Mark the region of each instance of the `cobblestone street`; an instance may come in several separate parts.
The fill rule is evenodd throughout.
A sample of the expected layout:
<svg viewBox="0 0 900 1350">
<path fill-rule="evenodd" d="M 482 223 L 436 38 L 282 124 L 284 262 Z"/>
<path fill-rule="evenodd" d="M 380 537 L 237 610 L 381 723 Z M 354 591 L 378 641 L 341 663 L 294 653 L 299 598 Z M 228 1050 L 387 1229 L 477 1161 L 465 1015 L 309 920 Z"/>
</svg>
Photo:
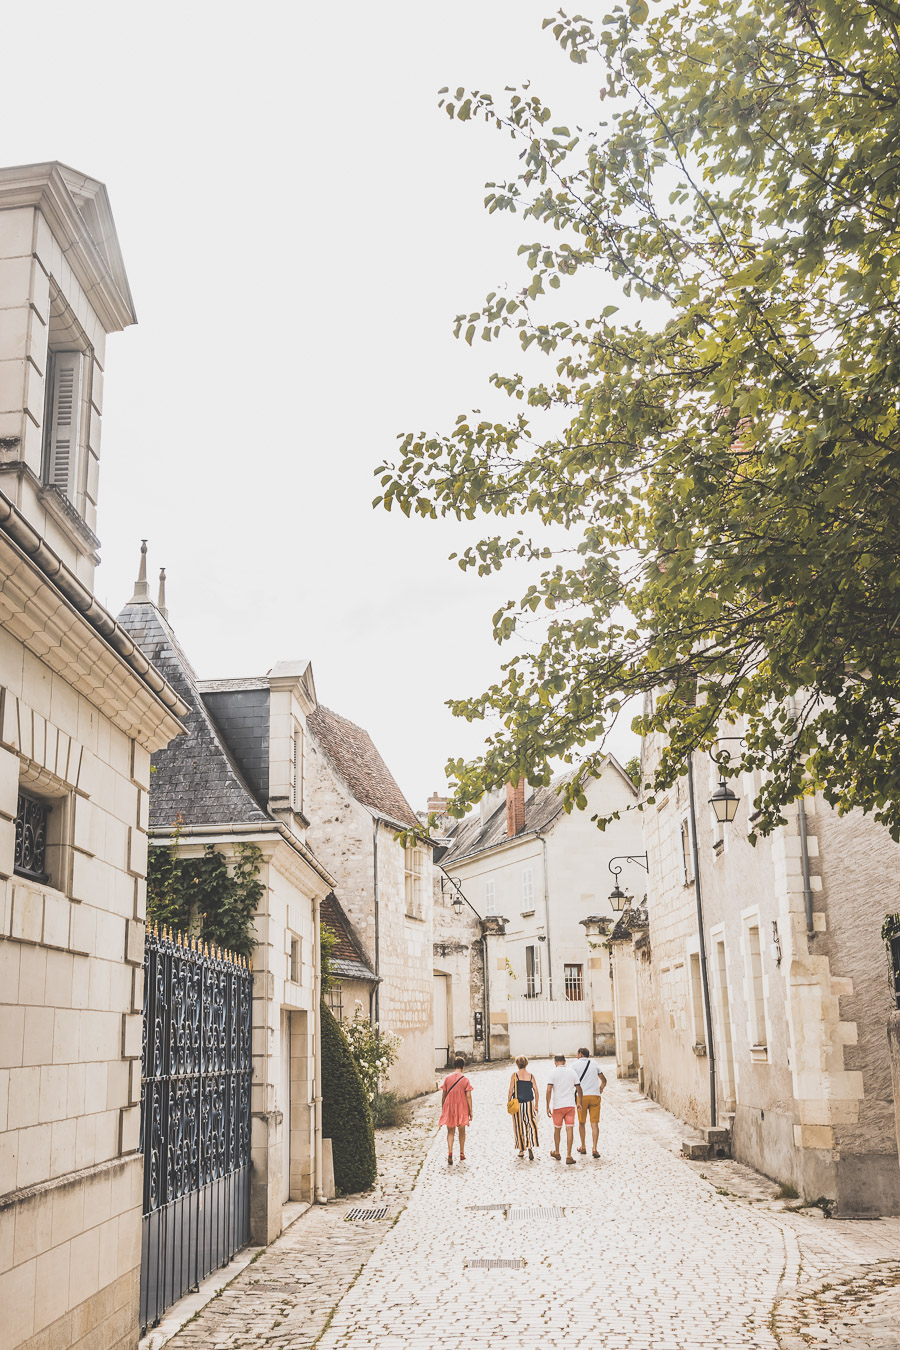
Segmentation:
<svg viewBox="0 0 900 1350">
<path fill-rule="evenodd" d="M 367 1204 L 387 1203 L 386 1221 L 344 1222 L 350 1200 L 307 1213 L 171 1343 L 172 1350 L 205 1347 L 276 1347 L 280 1350 L 382 1350 L 432 1346 L 465 1350 L 497 1344 L 555 1347 L 602 1346 L 607 1350 L 750 1350 L 818 1344 L 856 1349 L 897 1347 L 899 1221 L 837 1222 L 790 1211 L 771 1184 L 737 1163 L 688 1163 L 678 1156 L 683 1130 L 671 1116 L 640 1096 L 633 1084 L 616 1082 L 611 1064 L 600 1132 L 600 1160 L 581 1157 L 572 1169 L 549 1158 L 549 1122 L 542 1116 L 541 1147 L 533 1163 L 516 1159 L 505 1103 L 506 1067 L 473 1073 L 475 1114 L 466 1163 L 447 1168 L 443 1135 L 434 1140 L 435 1100 L 420 1105 L 412 1125 L 379 1137 L 382 1175 Z M 521 1269 L 472 1267 L 472 1261 L 523 1261 Z M 533 1064 L 539 1082 L 545 1083 L 548 1065 Z M 424 1150 L 428 1153 L 412 1193 L 412 1180 Z M 511 1206 L 509 1210 L 478 1210 L 485 1205 Z"/>
</svg>

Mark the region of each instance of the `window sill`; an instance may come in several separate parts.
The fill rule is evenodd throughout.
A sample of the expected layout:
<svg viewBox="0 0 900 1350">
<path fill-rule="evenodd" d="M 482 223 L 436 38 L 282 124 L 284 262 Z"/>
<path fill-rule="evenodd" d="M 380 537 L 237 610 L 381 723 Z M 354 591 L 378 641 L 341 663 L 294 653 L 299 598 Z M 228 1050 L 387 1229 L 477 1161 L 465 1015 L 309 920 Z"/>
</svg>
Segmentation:
<svg viewBox="0 0 900 1350">
<path fill-rule="evenodd" d="M 751 1062 L 760 1063 L 768 1063 L 768 1050 L 766 1045 L 757 1044 L 750 1047 L 750 1056 Z"/>
<path fill-rule="evenodd" d="M 705 1043 L 701 1043 L 697 1042 L 692 1046 L 692 1050 L 695 1056 L 699 1058 L 707 1056 L 707 1047 Z"/>
<path fill-rule="evenodd" d="M 520 911 L 520 917 L 526 918 L 533 917 L 535 913 L 535 909 L 530 909 L 525 911 Z"/>
</svg>

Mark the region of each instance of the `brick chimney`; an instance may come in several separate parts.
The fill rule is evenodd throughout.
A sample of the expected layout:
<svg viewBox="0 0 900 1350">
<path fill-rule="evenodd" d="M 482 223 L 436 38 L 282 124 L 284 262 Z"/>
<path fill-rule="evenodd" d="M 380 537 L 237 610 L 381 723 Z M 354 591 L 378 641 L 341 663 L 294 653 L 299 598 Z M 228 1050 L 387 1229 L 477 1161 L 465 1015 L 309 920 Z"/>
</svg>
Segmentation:
<svg viewBox="0 0 900 1350">
<path fill-rule="evenodd" d="M 439 795 L 436 790 L 428 800 L 426 804 L 426 810 L 428 814 L 437 814 L 442 815 L 446 814 L 447 798 Z"/>
<path fill-rule="evenodd" d="M 524 778 L 520 778 L 516 786 L 506 783 L 507 836 L 511 838 L 522 832 L 525 827 L 525 783 Z"/>
</svg>

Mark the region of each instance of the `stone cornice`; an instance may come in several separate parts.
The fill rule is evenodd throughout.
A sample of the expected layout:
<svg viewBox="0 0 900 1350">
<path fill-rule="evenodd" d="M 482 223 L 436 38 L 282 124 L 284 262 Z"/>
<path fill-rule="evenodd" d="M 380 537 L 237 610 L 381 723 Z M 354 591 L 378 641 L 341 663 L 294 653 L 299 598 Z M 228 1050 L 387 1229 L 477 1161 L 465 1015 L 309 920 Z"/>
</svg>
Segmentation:
<svg viewBox="0 0 900 1350">
<path fill-rule="evenodd" d="M 57 673 L 129 736 L 151 751 L 161 748 L 184 729 L 179 720 L 189 709 L 107 612 L 0 493 L 0 623 L 50 669 Z"/>
<path fill-rule="evenodd" d="M 137 321 L 105 187 L 96 180 L 57 162 L 0 169 L 0 210 L 32 205 L 41 211 L 95 311 L 108 332 L 119 331 Z M 76 200 L 76 194 L 89 204 L 97 219 L 101 240 L 95 240 Z"/>
</svg>

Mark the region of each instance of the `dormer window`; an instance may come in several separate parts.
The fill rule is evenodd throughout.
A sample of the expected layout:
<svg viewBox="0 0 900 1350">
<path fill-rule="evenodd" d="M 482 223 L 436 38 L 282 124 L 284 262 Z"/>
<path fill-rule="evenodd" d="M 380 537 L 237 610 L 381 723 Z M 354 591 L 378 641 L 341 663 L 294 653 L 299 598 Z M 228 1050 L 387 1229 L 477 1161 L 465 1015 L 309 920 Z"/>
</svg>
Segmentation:
<svg viewBox="0 0 900 1350">
<path fill-rule="evenodd" d="M 74 350 L 50 352 L 50 368 L 48 414 L 45 447 L 45 480 L 48 485 L 55 487 L 70 501 L 74 503 L 77 487 L 76 483 L 82 415 L 83 352 Z"/>
</svg>

